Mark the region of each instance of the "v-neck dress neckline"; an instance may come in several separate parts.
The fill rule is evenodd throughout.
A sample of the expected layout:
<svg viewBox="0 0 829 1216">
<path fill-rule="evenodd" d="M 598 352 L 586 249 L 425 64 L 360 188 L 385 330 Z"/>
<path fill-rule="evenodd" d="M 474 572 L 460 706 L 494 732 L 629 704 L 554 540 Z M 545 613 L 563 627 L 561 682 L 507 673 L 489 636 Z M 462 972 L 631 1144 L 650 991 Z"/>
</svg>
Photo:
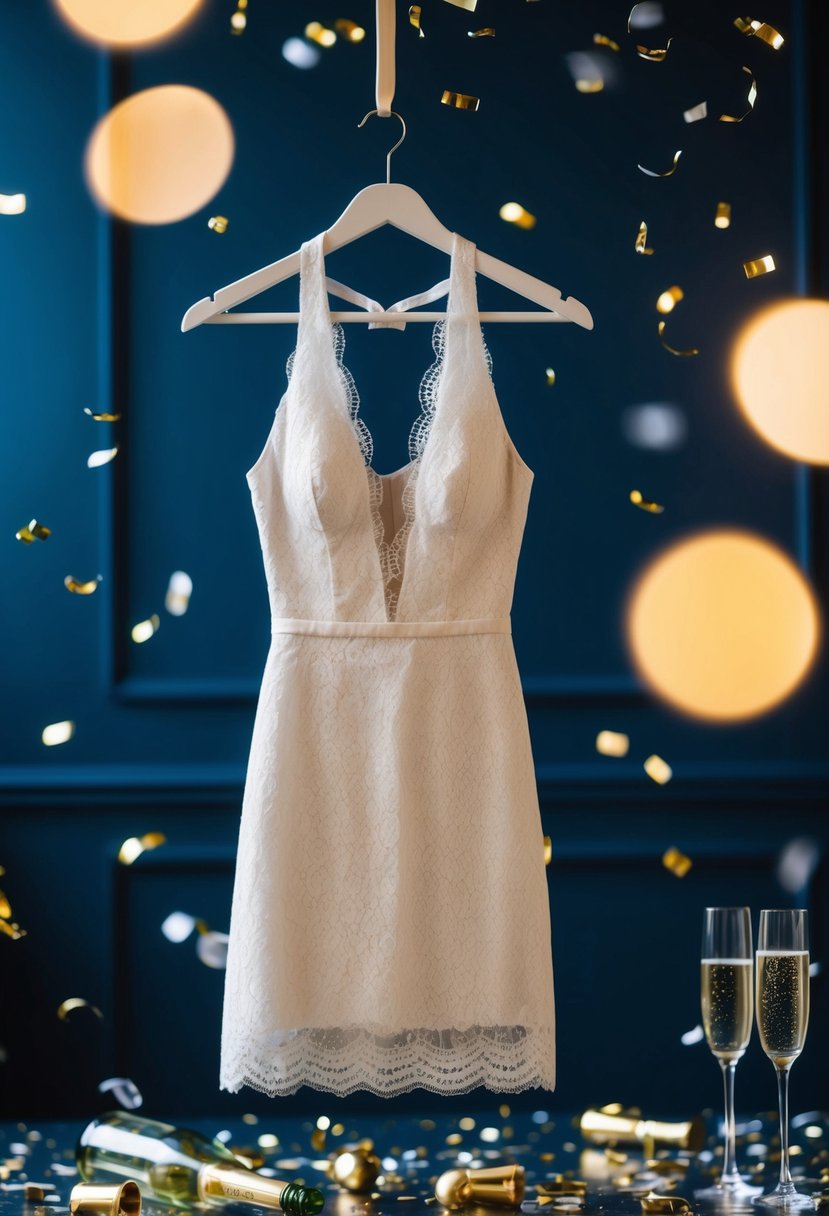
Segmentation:
<svg viewBox="0 0 829 1216">
<path fill-rule="evenodd" d="M 477 325 L 483 359 L 489 362 L 479 322 L 474 268 L 475 244 L 453 231 L 445 319 L 438 320 L 433 327 L 432 340 L 435 360 L 423 373 L 418 394 L 421 411 L 413 420 L 408 439 L 410 462 L 389 473 L 381 475 L 372 464 L 374 445 L 370 430 L 359 415 L 360 397 L 354 378 L 344 365 L 345 335 L 343 324 L 333 321 L 329 304 L 324 248 L 325 231 L 308 243 L 310 256 L 306 261 L 302 274 L 312 273 L 315 277 L 314 290 L 301 292 L 299 342 L 315 330 L 306 314 L 309 305 L 318 310 L 320 322 L 332 332 L 330 355 L 342 389 L 341 404 L 343 412 L 351 421 L 355 448 L 364 463 L 367 481 L 366 504 L 375 544 L 387 620 L 394 621 L 406 582 L 406 554 L 409 538 L 417 523 L 417 484 L 438 415 L 441 397 L 441 373 L 454 335 L 451 323 L 462 313 L 466 323 Z M 384 517 L 384 506 L 393 481 L 404 474 L 405 480 L 397 502 L 392 505 L 392 517 L 396 505 L 402 512 L 402 522 L 388 537 Z M 462 271 L 466 272 L 466 283 L 460 284 Z"/>
</svg>

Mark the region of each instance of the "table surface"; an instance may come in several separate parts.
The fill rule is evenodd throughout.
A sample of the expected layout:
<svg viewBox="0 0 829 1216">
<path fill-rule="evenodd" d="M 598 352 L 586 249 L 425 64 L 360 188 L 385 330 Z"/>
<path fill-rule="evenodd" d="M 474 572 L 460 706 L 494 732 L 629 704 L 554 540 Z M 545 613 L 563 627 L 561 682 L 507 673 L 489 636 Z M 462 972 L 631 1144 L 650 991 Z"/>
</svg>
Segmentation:
<svg viewBox="0 0 829 1216">
<path fill-rule="evenodd" d="M 694 1197 L 694 1190 L 710 1185 L 721 1163 L 718 1118 L 707 1113 L 709 1134 L 705 1148 L 698 1154 L 656 1147 L 654 1157 L 645 1157 L 642 1146 L 618 1144 L 608 1148 L 586 1143 L 578 1128 L 578 1118 L 542 1110 L 513 1112 L 507 1104 L 482 1111 L 407 1117 L 349 1116 L 346 1122 L 320 1128 L 314 1119 L 246 1115 L 234 1120 L 180 1119 L 139 1111 L 220 1139 L 267 1175 L 319 1187 L 327 1197 L 322 1216 L 403 1216 L 401 1205 L 406 1203 L 406 1216 L 446 1216 L 434 1197 L 436 1177 L 450 1168 L 482 1168 L 518 1162 L 525 1169 L 526 1188 L 521 1212 L 549 1216 L 580 1216 L 599 1212 L 630 1216 L 643 1216 L 643 1195 L 671 1196 L 675 1203 L 662 1205 L 665 1213 L 687 1211 L 682 1198 L 698 1213 L 711 1207 Z M 0 1216 L 66 1216 L 71 1188 L 79 1179 L 74 1162 L 74 1147 L 86 1120 L 67 1122 L 0 1122 Z M 807 1111 L 792 1117 L 792 1170 L 799 1189 L 815 1197 L 815 1206 L 829 1204 L 829 1114 Z M 769 1113 L 738 1122 L 738 1162 L 745 1175 L 768 1191 L 775 1185 L 780 1154 L 775 1115 Z M 371 1141 L 383 1170 L 371 1193 L 355 1194 L 344 1190 L 327 1177 L 328 1158 L 360 1141 Z M 564 1179 L 581 1179 L 587 1186 L 583 1197 L 543 1195 L 536 1186 L 552 1189 Z M 143 1197 L 145 1216 L 182 1216 L 183 1210 Z M 230 1209 L 228 1216 L 260 1215 L 266 1209 L 236 1203 L 221 1205 Z M 466 1215 L 489 1216 L 517 1209 L 466 1207 Z M 203 1213 L 217 1206 L 194 1205 Z M 745 1204 L 742 1211 L 758 1211 Z"/>
</svg>

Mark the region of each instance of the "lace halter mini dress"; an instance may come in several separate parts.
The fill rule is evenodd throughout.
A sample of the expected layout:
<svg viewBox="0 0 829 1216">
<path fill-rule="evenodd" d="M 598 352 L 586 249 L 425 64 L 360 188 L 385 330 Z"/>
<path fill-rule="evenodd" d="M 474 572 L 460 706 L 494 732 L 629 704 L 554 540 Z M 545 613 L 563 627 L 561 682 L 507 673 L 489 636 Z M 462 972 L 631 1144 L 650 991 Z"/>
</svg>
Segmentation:
<svg viewBox="0 0 829 1216">
<path fill-rule="evenodd" d="M 491 378 L 491 362 L 478 319 L 474 244 L 454 233 L 446 317 L 434 326 L 435 361 L 423 377 L 407 466 L 381 477 L 372 467 L 372 439 L 358 414 L 359 396 L 343 362 L 344 330 L 330 319 L 322 233 L 301 247 L 300 314 L 296 348 L 288 362 L 288 383 L 263 450 L 247 475 L 264 561 L 273 629 L 254 721 L 240 822 L 224 991 L 219 1088 L 236 1093 L 244 1084 L 272 1096 L 293 1094 L 302 1084 L 343 1096 L 360 1089 L 388 1097 L 416 1088 L 457 1095 L 480 1085 L 500 1093 L 555 1085 L 555 1057 L 551 930 L 542 830 L 528 726 L 509 622 L 514 583 L 533 476 L 507 435 Z"/>
</svg>

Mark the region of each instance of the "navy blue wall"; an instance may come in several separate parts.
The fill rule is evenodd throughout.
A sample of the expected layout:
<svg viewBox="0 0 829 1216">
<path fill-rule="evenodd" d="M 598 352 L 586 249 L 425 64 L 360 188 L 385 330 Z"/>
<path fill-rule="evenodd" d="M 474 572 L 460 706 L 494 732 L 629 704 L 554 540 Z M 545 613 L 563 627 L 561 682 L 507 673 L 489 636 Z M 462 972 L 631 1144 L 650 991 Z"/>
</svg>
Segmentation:
<svg viewBox="0 0 829 1216">
<path fill-rule="evenodd" d="M 182 336 L 179 319 L 191 302 L 289 251 L 331 224 L 359 188 L 382 177 L 396 122 L 357 123 L 373 104 L 372 4 L 354 0 L 346 14 L 370 28 L 363 45 L 336 45 L 312 72 L 288 66 L 279 48 L 312 17 L 331 22 L 341 10 L 251 0 L 245 36 L 229 36 L 230 0 L 207 0 L 198 18 L 171 43 L 133 55 L 108 57 L 74 39 L 44 0 L 7 6 L 0 45 L 0 190 L 29 194 L 27 214 L 0 220 L 4 547 L 2 765 L 4 888 L 28 937 L 0 941 L 2 1116 L 83 1115 L 105 1103 L 94 1088 L 107 1075 L 133 1076 L 150 1110 L 186 1113 L 379 1105 L 366 1094 L 338 1104 L 305 1090 L 281 1103 L 217 1090 L 222 976 L 161 936 L 160 921 L 180 907 L 226 930 L 242 791 L 256 696 L 270 638 L 264 573 L 244 472 L 263 448 L 296 332 L 292 326 L 202 328 Z M 825 657 L 790 702 L 754 722 L 725 728 L 696 724 L 665 709 L 636 683 L 623 648 L 619 611 L 633 573 L 664 541 L 706 524 L 729 523 L 755 528 L 796 557 L 827 603 L 827 482 L 768 449 L 743 423 L 728 387 L 727 358 L 736 329 L 761 305 L 796 292 L 826 293 L 828 264 L 819 226 L 826 197 L 825 88 L 816 71 L 829 30 L 818 2 L 769 3 L 760 15 L 788 35 L 782 52 L 742 38 L 717 0 L 676 3 L 669 26 L 643 35 L 654 46 L 676 35 L 664 65 L 637 59 L 625 32 L 628 0 L 568 5 L 482 0 L 475 16 L 437 0 L 424 0 L 422 41 L 399 15 L 397 107 L 410 125 L 392 175 L 415 186 L 447 226 L 589 304 L 596 328 L 494 325 L 486 329 L 501 406 L 518 449 L 537 473 L 512 615 L 553 862 L 549 868 L 559 1024 L 559 1085 L 555 1095 L 524 1094 L 512 1101 L 565 1109 L 616 1099 L 675 1114 L 719 1103 L 718 1071 L 704 1046 L 682 1047 L 679 1036 L 698 1022 L 698 928 L 704 904 L 808 902 L 814 913 L 813 953 L 825 970 L 813 983 L 813 1034 L 791 1085 L 794 1106 L 825 1105 L 829 911 L 825 861 L 801 893 L 781 891 L 775 860 L 787 840 L 807 836 L 826 854 L 827 672 Z M 211 91 L 228 111 L 238 140 L 233 172 L 213 203 L 187 220 L 158 228 L 128 227 L 98 214 L 83 184 L 82 152 L 95 119 L 122 95 L 172 81 Z M 428 325 L 400 331 L 347 327 L 348 356 L 383 471 L 401 464 L 421 373 L 430 361 Z M 445 276 L 443 255 L 389 228 L 330 256 L 329 273 L 380 300 L 400 298 Z M 674 402 L 688 417 L 688 441 L 674 452 L 652 453 L 630 446 L 620 423 L 627 406 L 648 401 Z M 592 96 L 575 91 L 563 54 L 589 48 L 595 31 L 620 40 L 616 85 Z M 738 1104 L 763 1109 L 774 1103 L 772 1071 L 755 1042 L 739 1072 Z M 654 298 L 673 282 L 686 294 L 669 327 L 672 342 L 701 348 L 699 359 L 673 359 L 656 340 Z M 122 410 L 114 463 L 87 470 L 87 452 L 113 442 L 82 408 Z M 176 620 L 161 607 L 172 569 L 186 569 L 196 585 L 189 613 Z M 170 843 L 126 869 L 114 861 L 123 838 L 163 830 Z M 604 727 L 630 733 L 630 759 L 599 758 L 593 739 Z M 58 1022 L 57 1004 L 78 994 L 98 1005 L 105 1018 Z M 743 110 L 749 63 L 760 88 L 755 112 L 741 124 L 717 123 L 716 114 Z M 539 217 L 532 232 L 503 224 L 497 209 L 515 198 Z M 74 718 L 76 737 L 54 750 L 40 745 L 43 724 Z M 54 529 L 47 544 L 19 545 L 12 534 L 34 515 Z M 656 788 L 640 768 L 651 751 L 671 761 L 675 780 Z M 680 881 L 659 864 L 670 844 L 690 854 L 695 867 Z M 477 114 L 439 105 L 444 87 L 481 95 Z M 159 610 L 161 630 L 143 647 L 129 641 L 129 626 Z M 748 282 L 742 260 L 771 252 L 778 271 Z M 93 598 L 70 596 L 62 577 L 104 577 Z M 658 517 L 627 505 L 633 485 L 668 506 Z M 507 293 L 481 278 L 481 307 L 512 306 Z M 674 177 L 649 179 L 635 166 L 667 167 L 676 147 L 684 153 Z M 637 258 L 632 239 L 646 217 L 656 255 Z M 295 308 L 296 279 L 270 293 L 275 307 Z M 681 112 L 706 97 L 711 118 L 688 127 Z M 713 229 L 717 200 L 732 201 L 732 229 Z M 231 218 L 223 237 L 206 227 L 214 212 Z M 472 41 L 465 31 L 490 23 L 497 37 Z M 430 1104 L 421 1090 L 394 1105 Z"/>
</svg>

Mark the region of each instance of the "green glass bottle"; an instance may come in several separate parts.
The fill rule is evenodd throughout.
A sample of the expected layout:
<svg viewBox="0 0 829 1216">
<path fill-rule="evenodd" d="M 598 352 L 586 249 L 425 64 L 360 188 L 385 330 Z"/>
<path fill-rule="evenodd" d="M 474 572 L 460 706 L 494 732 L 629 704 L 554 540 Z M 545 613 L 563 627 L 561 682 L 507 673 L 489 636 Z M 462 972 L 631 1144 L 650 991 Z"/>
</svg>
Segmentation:
<svg viewBox="0 0 829 1216">
<path fill-rule="evenodd" d="M 76 1153 L 78 1171 L 85 1182 L 107 1182 L 116 1177 L 133 1179 L 143 1194 L 184 1208 L 199 1202 L 214 1203 L 245 1202 L 282 1210 L 290 1216 L 315 1216 L 324 1206 L 324 1194 L 319 1190 L 261 1175 L 246 1166 L 218 1139 L 211 1140 L 196 1131 L 151 1119 L 126 1111 L 111 1111 L 103 1114 L 88 1124 L 79 1138 Z"/>
</svg>

